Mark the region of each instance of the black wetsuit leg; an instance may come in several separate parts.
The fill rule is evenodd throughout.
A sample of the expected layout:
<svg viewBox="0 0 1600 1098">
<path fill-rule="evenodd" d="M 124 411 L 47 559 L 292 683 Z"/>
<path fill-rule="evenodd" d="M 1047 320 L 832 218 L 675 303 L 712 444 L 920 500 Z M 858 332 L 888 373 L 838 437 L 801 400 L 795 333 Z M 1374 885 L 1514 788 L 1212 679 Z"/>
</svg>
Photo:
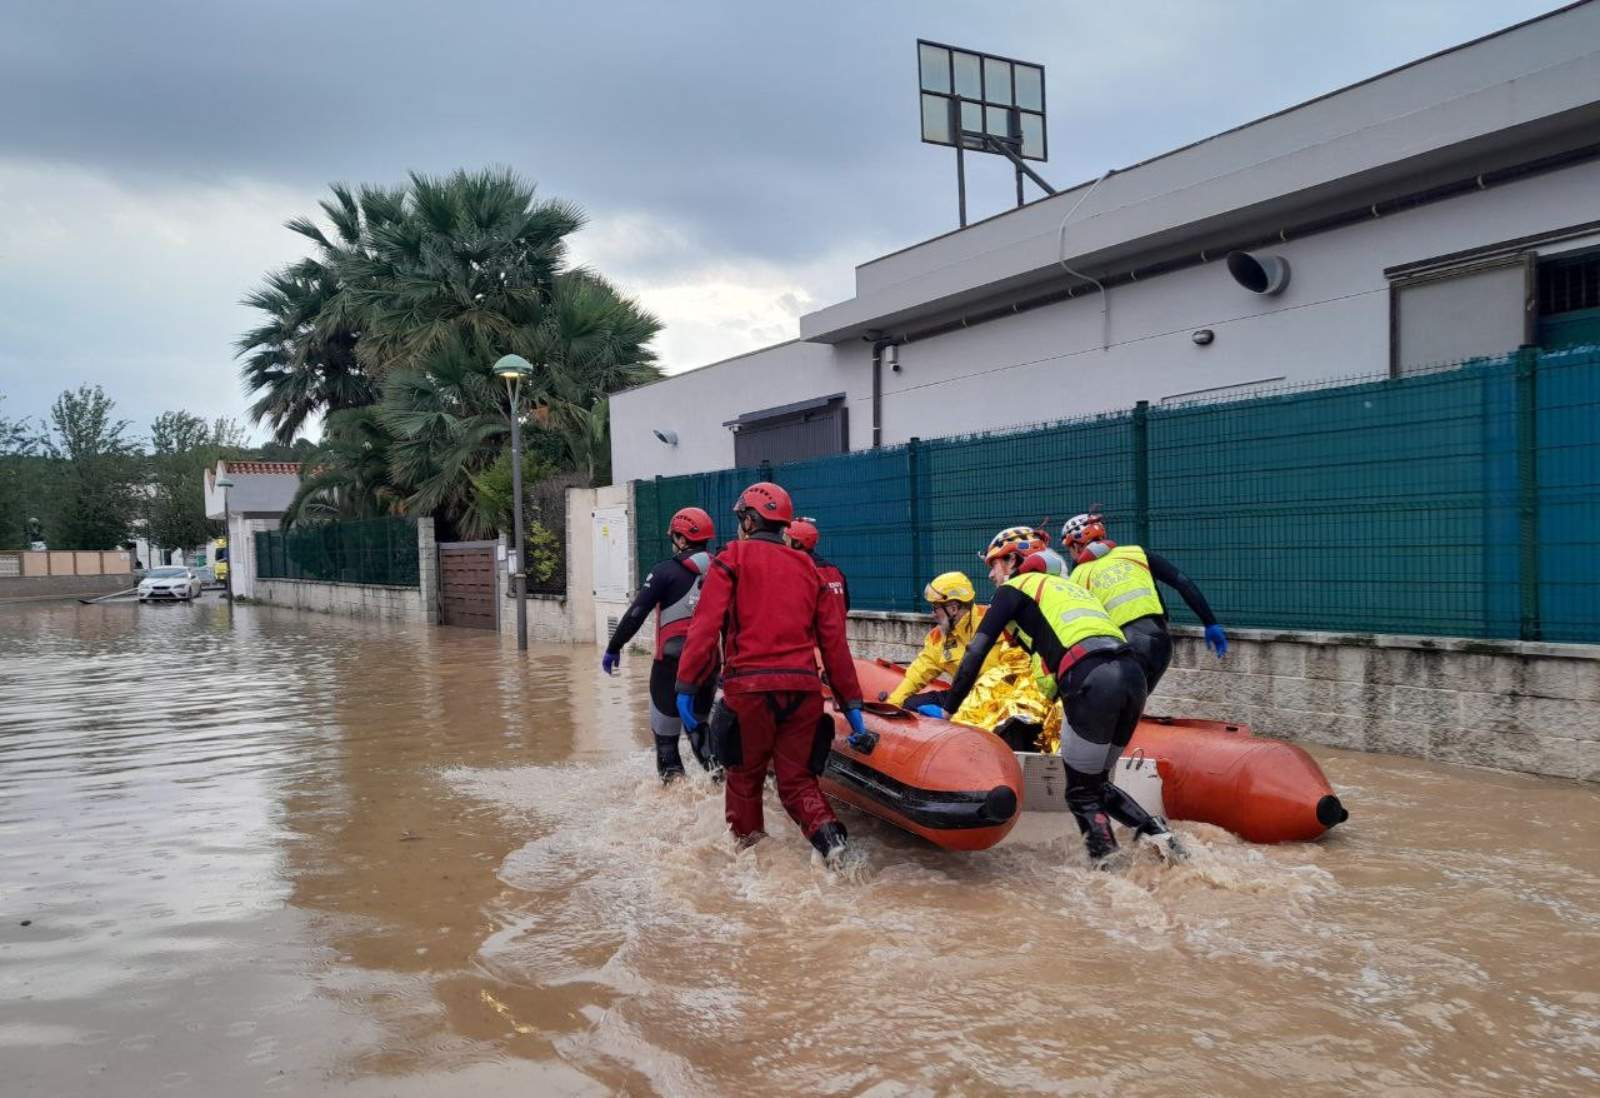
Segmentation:
<svg viewBox="0 0 1600 1098">
<path fill-rule="evenodd" d="M 1164 619 L 1157 614 L 1130 621 L 1123 629 L 1126 641 L 1143 668 L 1148 692 L 1152 694 L 1170 664 L 1173 651 L 1172 641 Z"/>
<path fill-rule="evenodd" d="M 650 681 L 651 713 L 651 728 L 654 737 L 658 772 L 664 781 L 683 775 L 684 769 L 678 742 L 683 726 L 676 707 L 675 685 L 679 660 L 674 656 L 652 661 Z M 697 693 L 694 710 L 700 725 L 687 734 L 691 748 L 698 762 L 709 772 L 718 769 L 709 752 L 706 737 L 706 725 L 716 690 L 716 677 L 712 676 Z"/>
<path fill-rule="evenodd" d="M 1066 801 L 1085 839 L 1091 858 L 1101 859 L 1115 850 L 1117 844 L 1109 826 L 1108 816 L 1140 829 L 1152 818 L 1110 783 L 1110 769 L 1133 734 L 1147 698 L 1142 664 L 1130 653 L 1126 652 L 1069 669 L 1064 693 L 1066 722 L 1060 750 L 1066 769 Z"/>
</svg>

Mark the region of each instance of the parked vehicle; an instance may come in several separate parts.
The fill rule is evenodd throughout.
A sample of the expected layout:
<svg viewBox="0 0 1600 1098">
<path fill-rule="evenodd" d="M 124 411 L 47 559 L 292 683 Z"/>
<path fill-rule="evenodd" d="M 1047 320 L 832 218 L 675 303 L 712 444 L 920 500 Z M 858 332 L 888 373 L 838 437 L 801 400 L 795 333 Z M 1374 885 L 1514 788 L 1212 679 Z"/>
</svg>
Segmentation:
<svg viewBox="0 0 1600 1098">
<path fill-rule="evenodd" d="M 188 601 L 200 595 L 203 585 L 198 574 L 190 568 L 178 566 L 166 566 L 151 569 L 137 586 L 137 597 L 141 603 L 153 601 Z"/>
</svg>

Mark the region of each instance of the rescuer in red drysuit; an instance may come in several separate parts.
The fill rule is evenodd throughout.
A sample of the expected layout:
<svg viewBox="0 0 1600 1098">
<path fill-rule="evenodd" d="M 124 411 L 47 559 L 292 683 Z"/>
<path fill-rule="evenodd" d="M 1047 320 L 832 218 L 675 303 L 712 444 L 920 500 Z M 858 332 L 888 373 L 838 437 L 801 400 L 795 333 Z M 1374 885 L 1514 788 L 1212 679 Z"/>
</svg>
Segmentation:
<svg viewBox="0 0 1600 1098">
<path fill-rule="evenodd" d="M 775 770 L 780 801 L 810 842 L 832 864 L 844 850 L 847 832 L 828 806 L 816 779 L 825 766 L 832 739 L 832 722 L 825 714 L 815 655 L 817 649 L 852 729 L 852 740 L 868 738 L 860 711 L 862 694 L 846 640 L 842 601 L 830 591 L 808 555 L 784 544 L 782 532 L 795 515 L 789 495 L 777 485 L 761 481 L 746 489 L 733 507 L 740 523 L 740 540 L 726 546 L 711 564 L 680 660 L 676 699 L 685 728 L 695 728 L 694 694 L 714 672 L 718 639 L 723 645 L 723 703 L 733 720 L 713 714 L 711 738 L 725 770 L 725 810 L 730 828 L 741 842 L 752 842 L 764 833 L 762 794 L 769 761 Z"/>
<path fill-rule="evenodd" d="M 815 524 L 815 520 L 807 517 L 798 517 L 789 524 L 784 535 L 786 543 L 808 554 L 831 592 L 841 599 L 843 611 L 848 614 L 850 603 L 848 581 L 839 567 L 816 553 L 816 548 L 820 538 L 820 532 Z"/>
</svg>

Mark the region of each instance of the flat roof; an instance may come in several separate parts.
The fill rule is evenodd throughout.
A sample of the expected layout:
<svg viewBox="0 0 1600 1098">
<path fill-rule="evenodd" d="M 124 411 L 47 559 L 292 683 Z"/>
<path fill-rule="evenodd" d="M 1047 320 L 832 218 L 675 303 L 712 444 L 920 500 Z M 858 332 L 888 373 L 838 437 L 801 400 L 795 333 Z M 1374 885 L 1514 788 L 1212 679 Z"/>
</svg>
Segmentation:
<svg viewBox="0 0 1600 1098">
<path fill-rule="evenodd" d="M 1079 185 L 856 266 L 856 297 L 801 316 L 801 339 L 832 343 L 970 306 L 979 300 L 1068 279 L 1060 265 L 1095 268 L 1252 222 L 1270 222 L 1275 231 L 1295 212 L 1418 177 L 1472 157 L 1478 161 L 1511 155 L 1533 142 L 1591 141 L 1600 117 L 1600 7 L 1592 0 L 1581 1 L 1436 53 Z"/>
</svg>

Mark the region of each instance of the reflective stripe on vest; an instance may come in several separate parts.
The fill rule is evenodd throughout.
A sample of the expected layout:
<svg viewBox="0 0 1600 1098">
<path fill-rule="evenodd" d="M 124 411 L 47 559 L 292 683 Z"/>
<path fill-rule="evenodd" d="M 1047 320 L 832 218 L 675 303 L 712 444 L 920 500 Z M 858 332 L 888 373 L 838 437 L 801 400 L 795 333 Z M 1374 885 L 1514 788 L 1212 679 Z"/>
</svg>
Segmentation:
<svg viewBox="0 0 1600 1098">
<path fill-rule="evenodd" d="M 1092 592 L 1116 624 L 1122 626 L 1139 618 L 1165 614 L 1165 609 L 1158 594 L 1145 551 L 1139 546 L 1117 545 L 1104 556 L 1076 567 L 1070 578 Z"/>
<path fill-rule="evenodd" d="M 661 653 L 662 641 L 687 634 L 690 620 L 699 601 L 705 576 L 711 564 L 710 555 L 702 550 L 678 562 L 697 575 L 690 588 L 675 602 L 657 608 L 657 653 Z"/>
<path fill-rule="evenodd" d="M 1035 573 L 1012 578 L 1007 583 L 1037 603 L 1062 646 L 1068 649 L 1090 637 L 1103 636 L 1123 641 L 1122 633 L 1093 595 L 1077 583 L 1056 575 Z M 1031 653 L 1034 649 L 1033 641 L 1020 627 L 1012 627 L 1025 648 Z"/>
</svg>

